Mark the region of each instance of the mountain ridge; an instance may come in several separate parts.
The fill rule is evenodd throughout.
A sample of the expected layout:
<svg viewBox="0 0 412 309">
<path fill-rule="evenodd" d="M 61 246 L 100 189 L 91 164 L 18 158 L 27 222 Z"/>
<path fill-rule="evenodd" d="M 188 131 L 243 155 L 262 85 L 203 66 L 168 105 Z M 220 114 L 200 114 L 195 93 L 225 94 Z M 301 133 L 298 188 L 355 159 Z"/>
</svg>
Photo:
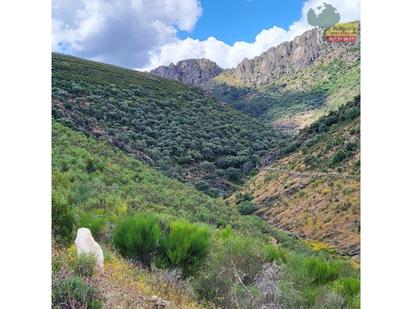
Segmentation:
<svg viewBox="0 0 412 309">
<path fill-rule="evenodd" d="M 161 66 L 155 69 L 150 71 L 150 74 L 157 76 L 175 80 L 194 86 L 200 86 L 221 73 L 223 69 L 219 67 L 216 63 L 210 60 L 205 58 L 199 59 L 188 59 L 182 60 L 177 62 L 176 65 L 172 63 L 168 66 Z"/>
<path fill-rule="evenodd" d="M 224 70 L 213 78 L 206 79 L 196 85 L 217 98 L 223 103 L 228 104 L 241 111 L 248 113 L 257 118 L 271 124 L 276 129 L 288 134 L 294 134 L 304 127 L 312 123 L 330 111 L 338 109 L 341 105 L 355 98 L 360 92 L 360 38 L 354 43 L 329 43 L 323 40 L 321 31 L 317 29 L 311 29 L 289 41 L 284 42 L 251 59 L 246 58 L 234 68 Z M 168 74 L 156 73 L 167 78 Z M 359 26 L 359 21 L 354 22 Z"/>
</svg>

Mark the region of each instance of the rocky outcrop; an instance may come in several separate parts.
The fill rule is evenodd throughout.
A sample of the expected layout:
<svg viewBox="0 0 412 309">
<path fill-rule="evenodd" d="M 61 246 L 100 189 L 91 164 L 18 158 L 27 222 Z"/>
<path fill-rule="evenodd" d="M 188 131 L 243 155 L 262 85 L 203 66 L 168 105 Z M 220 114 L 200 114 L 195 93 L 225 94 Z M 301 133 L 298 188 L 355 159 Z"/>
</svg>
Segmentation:
<svg viewBox="0 0 412 309">
<path fill-rule="evenodd" d="M 321 37 L 321 33 L 316 29 L 312 29 L 296 37 L 293 41 L 284 42 L 277 46 L 271 48 L 259 56 L 252 59 L 244 59 L 231 73 L 236 79 L 248 84 L 259 85 L 264 84 L 284 74 L 292 73 L 302 69 L 310 65 L 318 58 L 326 53 L 330 48 L 334 48 L 332 45 L 324 43 Z"/>
<path fill-rule="evenodd" d="M 322 34 L 320 30 L 313 28 L 296 37 L 291 41 L 284 42 L 276 46 L 269 49 L 260 55 L 252 59 L 244 58 L 235 68 L 223 70 L 215 63 L 207 59 L 191 59 L 179 61 L 176 65 L 162 66 L 149 72 L 154 75 L 176 80 L 194 86 L 199 86 L 207 90 L 212 89 L 222 82 L 229 85 L 252 87 L 258 87 L 266 84 L 284 75 L 292 74 L 301 70 L 311 65 L 318 59 L 324 57 L 340 58 L 345 53 L 348 44 L 353 46 L 353 43 L 328 43 L 322 38 Z"/>
<path fill-rule="evenodd" d="M 151 74 L 162 77 L 175 80 L 194 86 L 199 86 L 205 83 L 222 72 L 222 68 L 221 68 L 214 62 L 204 58 L 202 59 L 190 59 L 179 61 L 176 65 L 172 63 L 168 66 L 161 66 L 149 72 L 152 73 Z"/>
</svg>

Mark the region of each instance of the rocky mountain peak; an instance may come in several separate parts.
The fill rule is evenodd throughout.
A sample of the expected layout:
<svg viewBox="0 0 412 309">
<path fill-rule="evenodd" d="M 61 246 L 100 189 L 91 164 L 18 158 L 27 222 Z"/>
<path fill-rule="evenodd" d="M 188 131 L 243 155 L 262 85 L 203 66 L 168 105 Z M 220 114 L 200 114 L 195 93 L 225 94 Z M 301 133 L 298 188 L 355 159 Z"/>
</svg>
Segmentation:
<svg viewBox="0 0 412 309">
<path fill-rule="evenodd" d="M 222 68 L 221 68 L 214 62 L 207 59 L 204 58 L 200 59 L 190 59 L 179 61 L 176 65 L 172 63 L 168 66 L 161 66 L 149 72 L 152 73 L 151 74 L 162 77 L 175 80 L 194 86 L 198 86 L 208 81 L 222 72 Z"/>
<path fill-rule="evenodd" d="M 312 29 L 295 38 L 294 40 L 282 43 L 275 47 L 271 48 L 259 56 L 252 59 L 244 59 L 232 72 L 235 78 L 246 83 L 252 83 L 257 85 L 266 83 L 272 79 L 278 77 L 283 74 L 286 74 L 297 71 L 313 63 L 317 58 L 326 53 L 329 47 L 322 41 L 320 31 L 316 29 Z"/>
</svg>

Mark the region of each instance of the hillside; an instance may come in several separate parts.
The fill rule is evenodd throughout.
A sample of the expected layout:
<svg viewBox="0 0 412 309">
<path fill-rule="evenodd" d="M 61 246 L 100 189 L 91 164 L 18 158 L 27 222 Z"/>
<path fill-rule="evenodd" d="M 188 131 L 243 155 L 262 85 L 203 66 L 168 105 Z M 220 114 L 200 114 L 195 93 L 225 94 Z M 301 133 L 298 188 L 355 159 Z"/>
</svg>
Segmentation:
<svg viewBox="0 0 412 309">
<path fill-rule="evenodd" d="M 104 140 L 177 179 L 189 182 L 201 190 L 215 196 L 227 194 L 247 177 L 267 151 L 275 147 L 280 136 L 268 126 L 228 106 L 224 106 L 215 99 L 205 95 L 202 90 L 148 74 L 59 54 L 53 54 L 52 69 L 52 106 L 53 118 L 67 126 Z"/>
<path fill-rule="evenodd" d="M 301 129 L 354 98 L 360 94 L 360 42 L 344 44 L 330 44 L 323 41 L 317 28 L 306 32 L 292 41 L 283 43 L 270 49 L 261 55 L 251 60 L 245 59 L 234 69 L 225 71 L 204 85 L 204 88 L 224 101 L 229 103 L 237 109 L 252 115 L 287 133 L 296 133 Z"/>
<path fill-rule="evenodd" d="M 322 242 L 346 255 L 358 255 L 360 251 L 360 119 L 360 100 L 358 96 L 354 101 L 344 105 L 336 111 L 330 113 L 300 132 L 298 136 L 283 147 L 278 148 L 265 158 L 264 163 L 258 174 L 247 182 L 240 194 L 231 196 L 231 202 L 239 204 L 244 196 L 248 196 L 257 209 L 255 213 L 263 218 L 273 226 L 293 233 L 303 238 Z"/>
<path fill-rule="evenodd" d="M 53 206 L 57 208 L 60 204 L 69 205 L 75 209 L 81 225 L 89 227 L 99 239 L 104 239 L 118 219 L 128 213 L 139 211 L 155 211 L 161 213 L 165 216 L 172 216 L 206 223 L 217 226 L 224 226 L 230 222 L 236 228 L 252 231 L 256 230 L 253 219 L 241 216 L 221 199 L 214 199 L 191 186 L 169 178 L 145 164 L 127 155 L 104 141 L 97 141 L 60 124 L 55 121 L 53 128 L 52 168 L 53 172 Z"/>
<path fill-rule="evenodd" d="M 75 297 L 84 293 L 87 301 L 102 304 L 111 308 L 125 308 L 129 306 L 140 306 L 144 308 L 162 308 L 167 304 L 173 308 L 258 308 L 280 306 L 287 308 L 308 308 L 321 307 L 359 308 L 359 273 L 349 261 L 332 256 L 322 249 L 311 250 L 306 244 L 269 228 L 258 218 L 248 215 L 243 216 L 221 199 L 209 197 L 190 186 L 168 178 L 105 141 L 99 141 L 54 121 L 52 162 L 53 178 L 52 227 L 54 244 L 53 251 L 53 304 L 63 302 L 73 292 Z M 162 230 L 168 232 L 176 223 L 195 230 L 189 230 L 190 239 L 195 239 L 194 231 L 200 228 L 209 232 L 204 235 L 211 243 L 206 255 L 197 269 L 189 278 L 183 277 L 179 270 L 194 261 L 188 258 L 181 264 L 164 265 L 161 259 L 153 259 L 151 268 L 143 266 L 138 258 L 139 250 L 134 258 L 120 256 L 118 249 L 114 248 L 113 235 L 121 224 L 136 213 L 157 213 Z M 85 259 L 77 258 L 73 243 L 75 229 L 80 226 L 90 228 L 96 239 L 103 247 L 105 258 L 105 269 L 103 275 L 93 274 Z M 184 250 L 179 242 L 188 238 L 183 235 L 170 240 L 176 242 L 180 257 L 190 253 L 196 255 L 199 251 Z M 81 289 L 71 292 L 71 287 L 77 287 Z"/>
<path fill-rule="evenodd" d="M 213 78 L 204 79 L 195 84 L 189 83 L 202 88 L 222 101 L 271 125 L 277 130 L 289 134 L 295 134 L 301 129 L 310 124 L 329 112 L 337 109 L 360 94 L 360 39 L 355 43 L 341 43 L 329 44 L 322 39 L 320 31 L 313 28 L 290 41 L 282 43 L 252 59 L 245 59 L 233 69 L 224 70 Z M 151 72 L 156 75 L 178 80 L 185 80 L 186 71 L 180 71 L 179 76 L 171 74 L 175 65 L 171 64 L 168 69 L 162 67 Z M 186 59 L 178 63 L 186 63 Z"/>
</svg>

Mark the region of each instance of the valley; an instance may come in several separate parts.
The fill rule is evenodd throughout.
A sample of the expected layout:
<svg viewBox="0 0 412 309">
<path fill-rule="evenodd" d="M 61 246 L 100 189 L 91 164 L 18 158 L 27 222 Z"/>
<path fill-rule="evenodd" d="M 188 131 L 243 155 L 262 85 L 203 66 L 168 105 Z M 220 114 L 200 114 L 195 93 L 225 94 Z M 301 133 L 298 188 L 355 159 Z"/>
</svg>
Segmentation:
<svg viewBox="0 0 412 309">
<path fill-rule="evenodd" d="M 353 99 L 360 93 L 360 41 L 354 44 L 329 44 L 323 41 L 319 30 L 314 29 L 306 32 L 292 41 L 283 43 L 270 49 L 261 55 L 253 59 L 245 59 L 235 68 L 221 71 L 219 75 L 215 64 L 209 64 L 209 69 L 214 68 L 215 74 L 204 77 L 195 83 L 182 79 L 183 70 L 179 76 L 171 74 L 165 66 L 150 72 L 153 74 L 174 79 L 200 87 L 216 97 L 222 102 L 229 104 L 238 110 L 249 114 L 273 126 L 276 130 L 289 134 L 295 134 L 301 129 Z M 184 66 L 187 71 L 192 67 L 188 64 L 181 61 L 179 66 Z"/>
<path fill-rule="evenodd" d="M 263 124 L 254 118 L 239 112 L 229 106 L 222 106 L 214 97 L 206 96 L 199 88 L 192 88 L 176 82 L 143 73 L 62 55 L 53 54 L 53 117 L 66 125 L 104 140 L 177 179 L 195 185 L 198 189 L 214 196 L 221 196 L 229 193 L 257 166 L 262 156 L 282 139 L 282 135 L 271 129 L 269 125 Z"/>
<path fill-rule="evenodd" d="M 97 291 L 93 299 L 104 307 L 121 308 L 134 305 L 150 308 L 164 307 L 189 308 L 360 308 L 359 256 L 360 248 L 360 44 L 328 44 L 322 40 L 319 30 L 313 29 L 252 59 L 245 59 L 236 68 L 224 70 L 208 59 L 187 59 L 146 73 L 56 53 L 52 53 L 52 179 L 53 289 L 54 301 L 63 295 L 61 282 L 72 280 Z M 108 270 L 103 276 L 82 271 L 71 245 L 78 227 L 87 227 L 103 247 Z"/>
</svg>

